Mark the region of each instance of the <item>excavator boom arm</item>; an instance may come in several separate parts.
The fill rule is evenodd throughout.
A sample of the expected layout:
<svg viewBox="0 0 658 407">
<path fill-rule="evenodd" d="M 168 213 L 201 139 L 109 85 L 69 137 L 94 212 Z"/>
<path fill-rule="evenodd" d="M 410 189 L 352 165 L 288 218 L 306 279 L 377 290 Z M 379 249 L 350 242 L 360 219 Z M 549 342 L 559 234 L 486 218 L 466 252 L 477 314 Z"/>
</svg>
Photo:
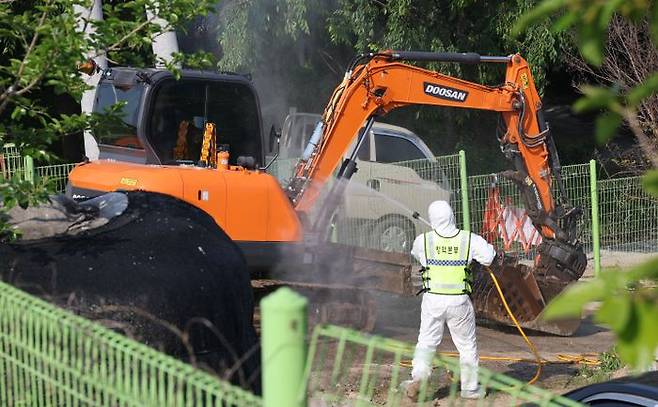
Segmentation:
<svg viewBox="0 0 658 407">
<path fill-rule="evenodd" d="M 555 222 L 553 215 L 555 204 L 551 191 L 552 175 L 550 157 L 550 144 L 546 142 L 548 133 L 545 124 L 541 122 L 541 103 L 527 62 L 519 55 L 508 57 L 481 57 L 476 54 L 405 52 L 392 51 L 373 55 L 367 62 L 357 65 L 347 73 L 344 80 L 336 89 L 323 115 L 323 129 L 321 137 L 309 155 L 300 161 L 295 171 L 295 176 L 289 186 L 289 193 L 298 211 L 307 212 L 312 208 L 322 187 L 331 176 L 360 129 L 370 117 L 382 115 L 396 108 L 412 105 L 430 105 L 496 111 L 501 113 L 507 132 L 500 141 L 506 154 L 515 162 L 517 183 L 526 185 L 527 195 L 526 204 L 529 214 L 544 237 L 552 239 L 556 234 L 563 234 Z M 400 62 L 395 59 L 411 57 L 422 60 L 436 60 L 452 62 L 476 63 L 480 61 L 506 63 L 506 76 L 504 85 L 492 87 L 471 82 Z"/>
</svg>

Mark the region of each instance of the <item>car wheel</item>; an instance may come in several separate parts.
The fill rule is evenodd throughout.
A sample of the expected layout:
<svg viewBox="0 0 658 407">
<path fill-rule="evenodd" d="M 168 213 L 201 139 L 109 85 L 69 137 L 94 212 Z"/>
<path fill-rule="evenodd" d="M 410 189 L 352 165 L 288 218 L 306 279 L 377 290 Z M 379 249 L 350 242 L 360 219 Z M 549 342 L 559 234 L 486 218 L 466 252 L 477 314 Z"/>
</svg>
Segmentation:
<svg viewBox="0 0 658 407">
<path fill-rule="evenodd" d="M 397 218 L 387 218 L 377 222 L 372 230 L 371 247 L 375 249 L 390 252 L 408 253 L 411 249 L 415 233 L 414 227 L 412 223 L 405 219 Z"/>
</svg>

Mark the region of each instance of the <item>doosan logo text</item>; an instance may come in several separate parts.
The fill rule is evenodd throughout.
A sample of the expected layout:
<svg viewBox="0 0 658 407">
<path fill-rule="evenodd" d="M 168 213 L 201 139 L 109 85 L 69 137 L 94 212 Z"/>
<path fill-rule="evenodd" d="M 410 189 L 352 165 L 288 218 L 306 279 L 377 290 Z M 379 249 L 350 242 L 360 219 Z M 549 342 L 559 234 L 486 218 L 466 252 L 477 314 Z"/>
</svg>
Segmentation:
<svg viewBox="0 0 658 407">
<path fill-rule="evenodd" d="M 452 88 L 424 82 L 424 92 L 428 95 L 443 99 L 461 102 L 464 102 L 468 96 L 468 92 Z"/>
</svg>

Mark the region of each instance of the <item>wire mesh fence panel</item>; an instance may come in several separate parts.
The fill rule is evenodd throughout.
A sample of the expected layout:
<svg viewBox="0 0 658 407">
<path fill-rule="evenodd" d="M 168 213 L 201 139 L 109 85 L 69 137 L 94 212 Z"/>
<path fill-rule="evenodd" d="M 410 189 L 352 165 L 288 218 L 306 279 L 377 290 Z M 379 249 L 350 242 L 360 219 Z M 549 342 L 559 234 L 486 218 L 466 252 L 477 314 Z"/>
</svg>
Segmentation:
<svg viewBox="0 0 658 407">
<path fill-rule="evenodd" d="M 409 379 L 410 365 L 414 350 L 411 344 L 375 336 L 370 336 L 344 328 L 332 326 L 317 326 L 314 330 L 309 349 L 306 380 L 310 406 L 378 406 L 445 405 L 476 405 L 480 406 L 515 405 L 526 403 L 535 403 L 542 406 L 580 406 L 581 404 L 519 381 L 513 378 L 480 367 L 477 372 L 480 385 L 488 393 L 487 397 L 476 402 L 461 399 L 459 385 L 460 369 L 458 359 L 436 355 L 433 360 L 434 370 L 429 380 L 419 383 L 416 400 L 410 397 L 405 381 Z M 426 402 L 436 400 L 433 405 Z"/>
<path fill-rule="evenodd" d="M 7 179 L 12 177 L 16 175 L 20 175 L 23 169 L 24 164 L 23 159 L 17 147 L 13 144 L 7 144 L 3 146 L 0 159 L 0 172 L 3 178 Z"/>
<path fill-rule="evenodd" d="M 580 240 L 583 245 L 584 253 L 591 253 L 593 249 L 592 234 L 592 220 L 591 218 L 592 210 L 590 178 L 590 168 L 588 164 L 578 164 L 563 167 L 562 174 L 567 196 L 572 206 L 580 208 L 582 211 L 578 224 L 578 229 L 580 233 Z M 554 197 L 558 195 L 558 191 L 554 191 Z M 557 188 L 554 182 L 554 190 Z"/>
<path fill-rule="evenodd" d="M 0 282 L 0 405 L 7 406 L 243 406 L 262 406 L 261 398 L 222 381 L 204 372 L 109 330 L 97 324 L 58 308 L 6 284 Z"/>
<path fill-rule="evenodd" d="M 481 235 L 499 249 L 503 249 L 508 253 L 515 253 L 521 258 L 529 259 L 533 258 L 536 245 L 541 240 L 539 235 L 532 225 L 528 226 L 528 218 L 520 208 L 524 208 L 518 188 L 508 179 L 501 178 L 494 174 L 468 176 L 469 197 L 471 216 L 471 231 Z"/>
<path fill-rule="evenodd" d="M 457 225 L 462 225 L 463 218 L 461 202 L 460 179 L 460 171 L 459 154 L 440 156 L 435 157 L 436 161 L 432 160 L 419 160 L 407 161 L 395 163 L 395 165 L 408 167 L 413 169 L 423 180 L 430 181 L 434 183 L 442 190 L 450 193 L 450 202 L 456 218 Z M 427 217 L 427 206 L 417 211 L 424 217 Z"/>
<path fill-rule="evenodd" d="M 414 218 L 414 211 L 426 219 L 428 205 L 434 200 L 446 200 L 451 202 L 459 223 L 462 217 L 459 189 L 459 155 L 451 155 L 437 158 L 392 163 L 360 162 L 358 171 L 351 179 L 345 195 L 334 222 L 335 229 L 334 240 L 343 244 L 372 248 L 392 252 L 409 253 L 415 236 L 430 229 L 422 220 Z"/>
<path fill-rule="evenodd" d="M 601 249 L 625 252 L 640 252 L 649 253 L 658 251 L 658 200 L 643 189 L 641 177 L 629 177 L 625 178 L 613 179 L 599 181 L 598 185 L 601 238 Z"/>
<path fill-rule="evenodd" d="M 74 163 L 69 163 L 65 164 L 60 164 L 35 167 L 35 175 L 40 178 L 53 190 L 60 193 L 64 192 L 69 174 L 76 164 Z"/>
<path fill-rule="evenodd" d="M 520 258 L 533 259 L 536 251 L 536 247 L 541 241 L 541 237 L 527 216 L 519 189 L 512 181 L 493 174 L 468 176 L 469 196 L 471 219 L 471 230 L 484 236 L 497 247 L 501 248 L 510 253 L 516 253 Z M 586 163 L 562 167 L 562 177 L 566 194 L 570 204 L 581 209 L 582 213 L 578 223 L 578 228 L 585 252 L 591 252 L 592 248 L 591 223 L 591 207 L 589 177 L 589 167 Z M 557 183 L 553 181 L 553 196 L 558 198 Z"/>
</svg>

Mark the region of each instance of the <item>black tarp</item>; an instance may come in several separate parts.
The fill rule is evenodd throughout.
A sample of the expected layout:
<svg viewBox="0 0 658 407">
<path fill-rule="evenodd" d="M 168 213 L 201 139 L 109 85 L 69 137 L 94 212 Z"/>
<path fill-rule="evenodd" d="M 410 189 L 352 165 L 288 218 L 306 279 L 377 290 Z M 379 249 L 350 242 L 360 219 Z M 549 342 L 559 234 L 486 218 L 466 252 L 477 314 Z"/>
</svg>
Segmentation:
<svg viewBox="0 0 658 407">
<path fill-rule="evenodd" d="M 64 236 L 0 245 L 0 279 L 89 318 L 110 321 L 113 328 L 140 341 L 180 358 L 189 360 L 189 353 L 178 335 L 171 333 L 168 324 L 189 335 L 196 359 L 222 376 L 239 365 L 229 380 L 258 392 L 260 384 L 258 342 L 252 322 L 254 304 L 249 275 L 244 258 L 239 249 L 206 213 L 191 205 L 166 195 L 142 192 L 128 192 L 128 208 L 104 226 L 72 236 Z"/>
</svg>

